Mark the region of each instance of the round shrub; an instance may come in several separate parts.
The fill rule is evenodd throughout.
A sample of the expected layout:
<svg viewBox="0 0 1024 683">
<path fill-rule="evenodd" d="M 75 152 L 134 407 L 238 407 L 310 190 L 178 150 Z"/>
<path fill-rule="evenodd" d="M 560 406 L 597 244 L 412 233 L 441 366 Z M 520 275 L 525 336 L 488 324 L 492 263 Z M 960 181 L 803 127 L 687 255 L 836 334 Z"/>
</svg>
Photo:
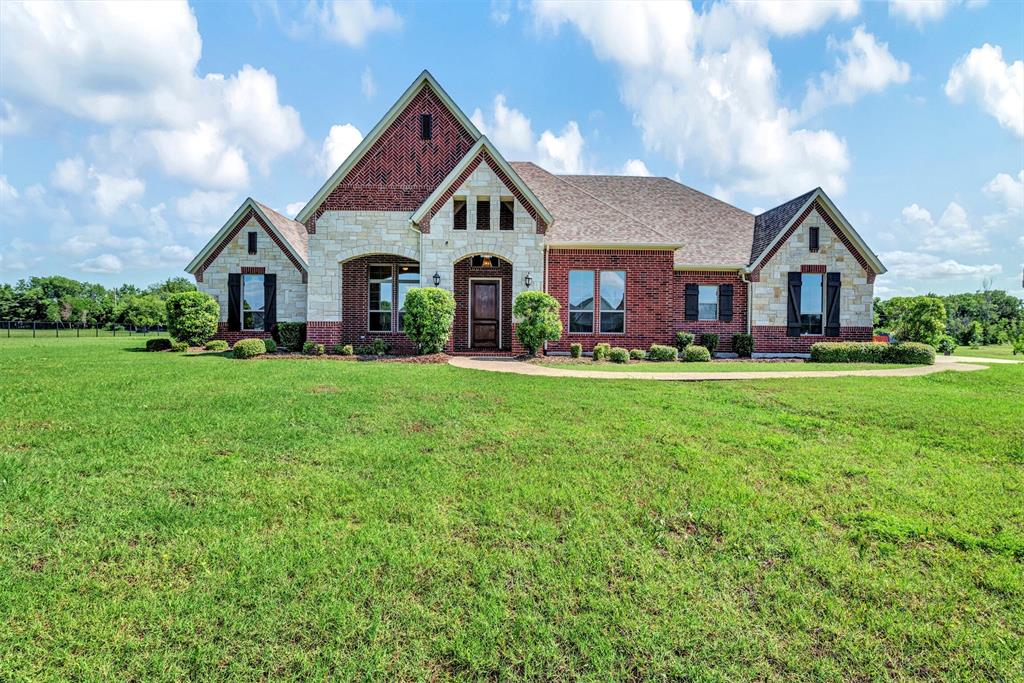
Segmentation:
<svg viewBox="0 0 1024 683">
<path fill-rule="evenodd" d="M 1022 334 L 1013 341 L 1012 349 L 1014 355 L 1024 355 L 1024 334 Z"/>
<path fill-rule="evenodd" d="M 264 344 L 266 348 L 267 353 L 270 354 L 276 353 L 277 347 L 276 341 L 272 338 L 268 337 L 263 339 Z"/>
<path fill-rule="evenodd" d="M 559 312 L 560 306 L 557 300 L 547 293 L 536 291 L 525 291 L 517 295 L 513 307 L 513 315 L 518 321 L 515 327 L 515 335 L 522 346 L 532 355 L 536 354 L 546 341 L 556 341 L 561 338 L 562 328 Z"/>
<path fill-rule="evenodd" d="M 580 358 L 582 355 L 582 345 L 579 343 L 573 343 L 570 347 L 570 356 L 573 358 Z"/>
<path fill-rule="evenodd" d="M 943 335 L 939 340 L 936 350 L 946 355 L 951 355 L 957 347 L 957 343 L 953 337 L 948 335 Z"/>
<path fill-rule="evenodd" d="M 339 343 L 332 346 L 331 351 L 332 354 L 344 356 L 349 356 L 353 355 L 353 349 L 352 345 Z"/>
<path fill-rule="evenodd" d="M 407 291 L 404 306 L 404 332 L 417 346 L 419 353 L 425 354 L 443 353 L 450 337 L 455 314 L 455 301 L 451 292 L 435 287 L 427 288 L 413 288 Z"/>
<path fill-rule="evenodd" d="M 681 331 L 675 332 L 674 344 L 677 350 L 681 352 L 687 347 L 693 344 L 695 338 L 693 333 Z"/>
<path fill-rule="evenodd" d="M 707 349 L 712 354 L 718 349 L 719 343 L 719 335 L 716 333 L 703 333 L 701 336 L 701 345 Z"/>
<path fill-rule="evenodd" d="M 326 353 L 326 348 L 324 344 L 319 344 L 308 340 L 303 346 L 302 350 L 305 355 L 312 355 L 321 356 Z"/>
<path fill-rule="evenodd" d="M 275 333 L 280 346 L 291 351 L 297 351 L 301 349 L 305 340 L 306 332 L 306 327 L 305 323 L 293 322 L 278 322 L 275 326 Z"/>
<path fill-rule="evenodd" d="M 674 347 L 663 345 L 653 344 L 648 351 L 647 356 L 648 360 L 657 362 L 674 361 L 677 359 L 678 352 Z"/>
<path fill-rule="evenodd" d="M 684 350 L 682 360 L 685 362 L 711 362 L 711 353 L 707 347 L 703 346 L 691 345 Z"/>
<path fill-rule="evenodd" d="M 630 357 L 629 352 L 627 349 L 619 347 L 613 347 L 609 353 L 609 360 L 614 363 L 627 363 Z"/>
<path fill-rule="evenodd" d="M 217 300 L 205 293 L 197 291 L 188 291 L 170 295 L 167 299 L 166 306 L 168 330 L 172 338 L 196 346 L 201 346 L 211 339 L 216 332 L 220 314 L 220 308 Z"/>
<path fill-rule="evenodd" d="M 173 341 L 171 344 L 171 352 L 186 352 L 189 347 L 187 343 L 182 341 Z"/>
<path fill-rule="evenodd" d="M 261 355 L 266 353 L 266 347 L 262 339 L 244 339 L 236 342 L 233 348 L 233 357 L 240 359 L 246 359 Z"/>
<path fill-rule="evenodd" d="M 211 340 L 205 344 L 205 349 L 208 351 L 224 351 L 228 350 L 229 346 L 227 342 L 223 340 Z"/>
<path fill-rule="evenodd" d="M 598 343 L 593 347 L 592 356 L 594 361 L 601 361 L 608 358 L 611 348 L 610 343 Z"/>
<path fill-rule="evenodd" d="M 754 339 L 751 334 L 741 333 L 739 334 L 734 334 L 732 338 L 733 348 L 739 357 L 750 358 L 754 350 Z"/>
<path fill-rule="evenodd" d="M 171 339 L 162 337 L 160 338 L 154 338 L 146 341 L 146 351 L 151 352 L 166 351 L 171 349 Z"/>
<path fill-rule="evenodd" d="M 641 349 L 633 349 L 629 351 L 629 355 L 630 359 L 640 361 L 645 359 L 647 354 L 645 350 Z"/>
</svg>

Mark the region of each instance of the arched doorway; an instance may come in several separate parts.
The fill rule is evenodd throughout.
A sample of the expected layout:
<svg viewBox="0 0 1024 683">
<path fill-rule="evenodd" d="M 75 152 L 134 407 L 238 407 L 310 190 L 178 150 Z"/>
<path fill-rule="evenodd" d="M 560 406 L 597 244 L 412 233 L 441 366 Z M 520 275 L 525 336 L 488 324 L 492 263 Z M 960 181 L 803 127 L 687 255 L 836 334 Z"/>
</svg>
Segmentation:
<svg viewBox="0 0 1024 683">
<path fill-rule="evenodd" d="M 512 348 L 512 263 L 494 254 L 481 253 L 467 256 L 454 264 L 454 293 L 456 301 L 456 316 L 453 334 L 453 347 L 455 351 L 506 351 Z"/>
</svg>

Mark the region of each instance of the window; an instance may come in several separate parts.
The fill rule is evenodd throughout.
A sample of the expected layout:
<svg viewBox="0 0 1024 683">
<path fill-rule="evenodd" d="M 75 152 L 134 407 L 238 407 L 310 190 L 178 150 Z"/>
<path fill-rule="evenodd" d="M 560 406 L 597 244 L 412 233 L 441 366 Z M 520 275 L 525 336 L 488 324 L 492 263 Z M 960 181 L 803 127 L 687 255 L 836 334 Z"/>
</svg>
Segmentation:
<svg viewBox="0 0 1024 683">
<path fill-rule="evenodd" d="M 242 274 L 242 328 L 246 330 L 264 330 L 264 275 Z"/>
<path fill-rule="evenodd" d="M 499 228 L 501 230 L 513 230 L 514 226 L 514 204 L 512 199 L 502 199 L 500 203 Z"/>
<path fill-rule="evenodd" d="M 251 255 L 255 255 L 257 252 L 257 234 L 254 230 L 247 233 L 247 239 L 248 253 Z"/>
<path fill-rule="evenodd" d="M 490 202 L 489 198 L 478 198 L 477 203 L 476 230 L 490 230 Z"/>
<path fill-rule="evenodd" d="M 593 333 L 594 311 L 594 271 L 569 271 L 569 333 Z"/>
<path fill-rule="evenodd" d="M 467 230 L 467 206 L 465 198 L 455 198 L 453 204 L 453 228 L 456 230 Z"/>
<path fill-rule="evenodd" d="M 432 115 L 429 113 L 422 113 L 420 116 L 420 136 L 421 140 L 432 140 Z"/>
<path fill-rule="evenodd" d="M 368 329 L 372 332 L 391 332 L 392 328 L 391 313 L 394 293 L 393 288 L 393 265 L 370 265 L 369 270 L 369 322 Z"/>
<path fill-rule="evenodd" d="M 822 335 L 823 305 L 823 273 L 801 273 L 800 315 L 801 334 Z"/>
<path fill-rule="evenodd" d="M 624 333 L 625 299 L 625 271 L 600 271 L 600 332 L 605 333 Z"/>
<path fill-rule="evenodd" d="M 700 285 L 698 293 L 698 320 L 717 320 L 719 316 L 718 313 L 718 301 L 719 291 L 717 285 Z"/>
<path fill-rule="evenodd" d="M 819 251 L 819 226 L 811 226 L 809 229 L 809 249 L 811 252 L 815 252 Z"/>
<path fill-rule="evenodd" d="M 397 298 L 396 307 L 398 311 L 398 331 L 404 331 L 404 302 L 408 290 L 419 285 L 419 267 L 416 265 L 397 265 L 398 277 Z"/>
</svg>

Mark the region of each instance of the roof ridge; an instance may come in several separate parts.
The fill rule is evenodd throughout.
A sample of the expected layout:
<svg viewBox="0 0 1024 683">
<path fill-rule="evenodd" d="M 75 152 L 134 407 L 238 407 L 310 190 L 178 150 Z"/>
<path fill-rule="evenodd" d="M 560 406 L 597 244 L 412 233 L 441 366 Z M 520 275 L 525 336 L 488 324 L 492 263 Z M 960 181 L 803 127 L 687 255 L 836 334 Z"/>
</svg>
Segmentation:
<svg viewBox="0 0 1024 683">
<path fill-rule="evenodd" d="M 662 179 L 696 193 L 711 200 L 747 214 L 753 217 L 757 217 L 753 213 L 714 196 L 703 191 L 666 176 L 660 176 L 657 178 Z"/>
<path fill-rule="evenodd" d="M 545 169 L 542 169 L 551 176 L 582 193 L 590 197 L 599 203 L 628 218 L 645 227 L 655 234 L 671 242 L 676 241 L 672 237 L 664 233 L 645 222 L 615 206 L 601 199 L 585 189 L 575 184 L 570 182 L 563 177 L 556 174 L 552 174 Z"/>
</svg>

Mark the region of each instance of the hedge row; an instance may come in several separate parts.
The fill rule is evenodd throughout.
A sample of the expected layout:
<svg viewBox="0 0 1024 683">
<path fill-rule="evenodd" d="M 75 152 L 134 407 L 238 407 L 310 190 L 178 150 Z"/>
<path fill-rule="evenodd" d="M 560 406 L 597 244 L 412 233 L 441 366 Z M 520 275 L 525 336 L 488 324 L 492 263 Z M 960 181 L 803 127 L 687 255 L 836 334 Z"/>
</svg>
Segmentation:
<svg viewBox="0 0 1024 683">
<path fill-rule="evenodd" d="M 811 358 L 812 362 L 835 363 L 878 363 L 901 364 L 919 364 L 932 365 L 935 361 L 935 349 L 927 344 L 908 342 L 891 344 L 868 342 L 822 342 L 811 345 Z"/>
</svg>

